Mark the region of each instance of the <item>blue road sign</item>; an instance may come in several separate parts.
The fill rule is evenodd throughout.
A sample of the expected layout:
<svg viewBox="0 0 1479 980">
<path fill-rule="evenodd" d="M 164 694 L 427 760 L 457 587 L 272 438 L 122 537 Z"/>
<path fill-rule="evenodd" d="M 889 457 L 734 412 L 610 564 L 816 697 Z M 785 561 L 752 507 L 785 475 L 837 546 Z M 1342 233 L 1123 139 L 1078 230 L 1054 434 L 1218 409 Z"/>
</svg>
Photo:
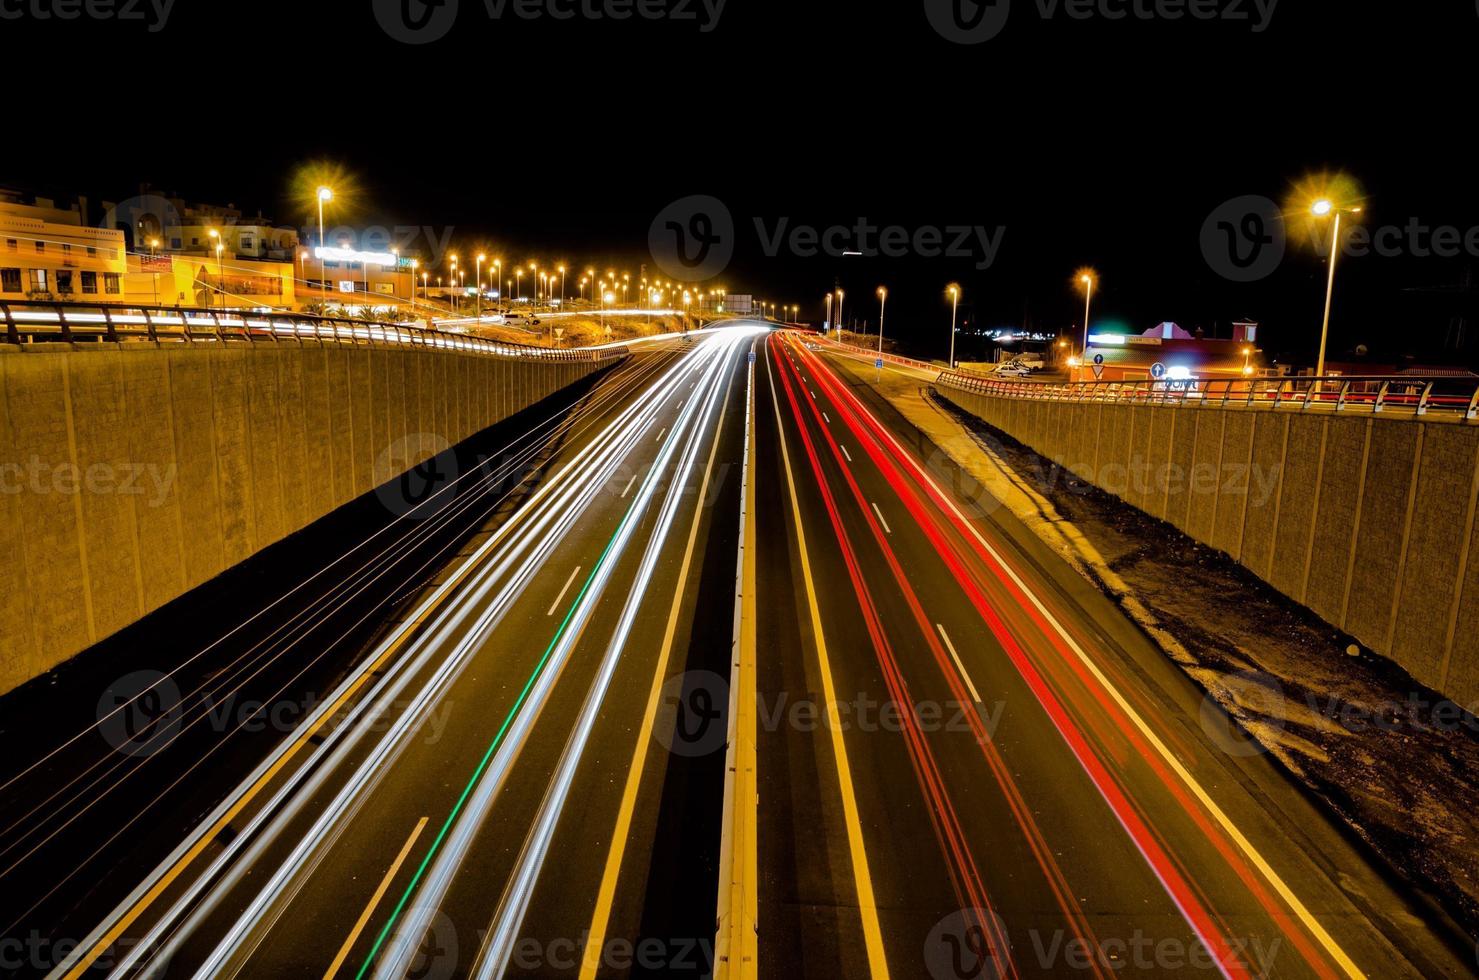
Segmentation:
<svg viewBox="0 0 1479 980">
<path fill-rule="evenodd" d="M 1157 362 L 1151 365 L 1150 371 L 1152 378 L 1157 381 L 1163 379 L 1166 373 L 1166 367 L 1162 362 Z"/>
<path fill-rule="evenodd" d="M 882 358 L 875 358 L 875 368 L 881 369 L 884 363 Z"/>
</svg>

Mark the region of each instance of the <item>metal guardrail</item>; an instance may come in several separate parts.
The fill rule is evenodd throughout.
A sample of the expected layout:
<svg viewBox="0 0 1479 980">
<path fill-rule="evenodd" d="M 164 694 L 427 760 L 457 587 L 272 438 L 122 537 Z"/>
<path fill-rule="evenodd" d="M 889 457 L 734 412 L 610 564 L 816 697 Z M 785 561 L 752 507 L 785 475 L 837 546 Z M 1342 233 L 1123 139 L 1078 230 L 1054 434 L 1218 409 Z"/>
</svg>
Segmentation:
<svg viewBox="0 0 1479 980">
<path fill-rule="evenodd" d="M 998 380 L 959 372 L 942 372 L 936 384 L 976 393 L 1013 398 L 1094 403 L 1112 402 L 1199 407 L 1236 407 L 1295 410 L 1367 411 L 1374 414 L 1392 411 L 1419 417 L 1432 412 L 1453 413 L 1468 421 L 1479 421 L 1479 377 L 1408 376 L 1336 377 L 1262 377 L 1227 379 L 1107 381 L 1052 383 Z"/>
<path fill-rule="evenodd" d="M 273 311 L 221 310 L 196 307 L 132 306 L 30 301 L 0 301 L 1 341 L 16 345 L 59 340 L 68 343 L 91 341 L 112 342 L 143 341 L 161 343 L 284 343 L 393 344 L 548 361 L 599 361 L 625 356 L 626 348 L 578 349 L 555 349 L 501 341 L 411 325 L 399 325 L 365 320 Z"/>
<path fill-rule="evenodd" d="M 938 364 L 905 357 L 886 352 L 881 353 L 875 349 L 869 349 L 836 341 L 820 335 L 807 332 L 809 336 L 814 336 L 816 341 L 860 357 L 876 360 L 881 357 L 885 362 L 915 368 L 920 370 L 937 372 L 942 370 Z"/>
</svg>

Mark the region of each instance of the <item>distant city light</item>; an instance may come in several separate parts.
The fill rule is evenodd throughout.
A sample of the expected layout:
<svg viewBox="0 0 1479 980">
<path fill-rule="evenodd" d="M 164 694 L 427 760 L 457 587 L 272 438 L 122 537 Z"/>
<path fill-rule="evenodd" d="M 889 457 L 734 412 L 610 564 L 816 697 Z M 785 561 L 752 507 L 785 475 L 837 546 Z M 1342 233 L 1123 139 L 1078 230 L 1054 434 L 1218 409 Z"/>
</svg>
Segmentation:
<svg viewBox="0 0 1479 980">
<path fill-rule="evenodd" d="M 314 252 L 314 257 L 321 260 L 357 262 L 387 266 L 397 266 L 399 261 L 398 256 L 391 253 L 367 252 L 347 248 L 325 247 L 315 247 Z"/>
</svg>

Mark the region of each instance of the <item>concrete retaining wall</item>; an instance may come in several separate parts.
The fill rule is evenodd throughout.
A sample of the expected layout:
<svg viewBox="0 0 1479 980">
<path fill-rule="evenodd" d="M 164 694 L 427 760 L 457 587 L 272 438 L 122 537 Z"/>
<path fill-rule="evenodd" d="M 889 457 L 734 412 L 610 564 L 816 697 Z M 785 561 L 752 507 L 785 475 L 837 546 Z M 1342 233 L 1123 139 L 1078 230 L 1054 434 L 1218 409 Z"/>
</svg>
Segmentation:
<svg viewBox="0 0 1479 980">
<path fill-rule="evenodd" d="M 1416 679 L 1467 706 L 1479 700 L 1479 557 L 1474 557 L 1476 496 L 1479 492 L 1479 427 L 1459 423 L 1355 414 L 1305 414 L 1262 410 L 1031 401 L 938 388 L 940 395 L 1079 476 L 1235 559 L 1274 587 L 1409 671 Z"/>
<path fill-rule="evenodd" d="M 11 690 L 260 550 L 443 450 L 611 363 L 590 361 L 537 361 L 391 345 L 321 346 L 127 343 L 0 348 L 0 569 L 0 693 Z"/>
</svg>

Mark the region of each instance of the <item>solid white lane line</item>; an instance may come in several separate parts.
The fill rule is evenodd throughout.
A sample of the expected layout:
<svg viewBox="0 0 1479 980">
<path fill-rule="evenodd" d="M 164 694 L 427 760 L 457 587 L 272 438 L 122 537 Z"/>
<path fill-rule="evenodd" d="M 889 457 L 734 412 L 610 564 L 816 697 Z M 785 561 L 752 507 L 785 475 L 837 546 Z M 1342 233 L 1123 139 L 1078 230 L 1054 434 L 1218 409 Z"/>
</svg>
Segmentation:
<svg viewBox="0 0 1479 980">
<path fill-rule="evenodd" d="M 560 605 L 566 594 L 577 576 L 581 570 L 581 566 L 577 566 L 571 574 L 562 588 L 559 594 L 547 612 L 547 617 L 552 615 Z"/>
<path fill-rule="evenodd" d="M 977 690 L 969 674 L 942 624 L 937 623 L 937 629 L 945 645 L 967 686 L 974 701 L 979 704 L 981 700 Z"/>
<path fill-rule="evenodd" d="M 634 472 L 633 474 L 624 488 L 620 496 L 623 500 L 626 497 L 636 479 L 639 474 Z"/>
<path fill-rule="evenodd" d="M 845 446 L 838 444 L 848 462 L 852 462 L 852 458 L 848 452 Z"/>
<path fill-rule="evenodd" d="M 871 504 L 876 516 L 882 525 L 886 533 L 892 534 L 891 529 L 886 520 L 883 516 L 875 501 Z"/>
</svg>

